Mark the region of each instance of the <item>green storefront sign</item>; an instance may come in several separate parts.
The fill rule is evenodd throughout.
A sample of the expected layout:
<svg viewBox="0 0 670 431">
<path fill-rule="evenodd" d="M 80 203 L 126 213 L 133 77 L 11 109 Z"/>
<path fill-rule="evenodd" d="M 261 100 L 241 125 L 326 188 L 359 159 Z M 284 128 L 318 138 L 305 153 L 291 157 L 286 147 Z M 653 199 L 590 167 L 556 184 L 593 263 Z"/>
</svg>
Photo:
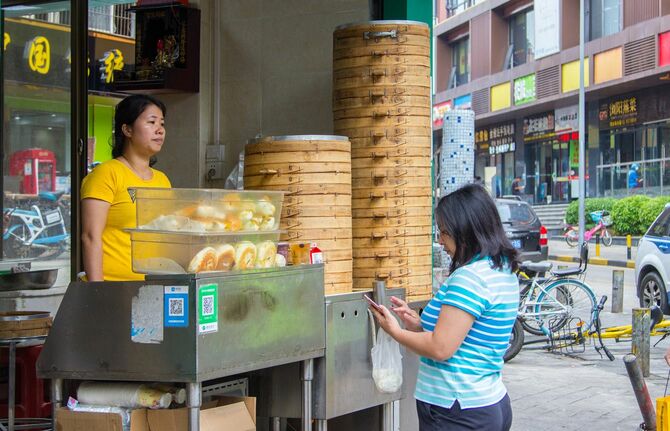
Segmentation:
<svg viewBox="0 0 670 431">
<path fill-rule="evenodd" d="M 531 102 L 536 100 L 536 78 L 535 74 L 531 74 L 515 79 L 514 82 L 514 104 L 519 105 Z"/>
</svg>

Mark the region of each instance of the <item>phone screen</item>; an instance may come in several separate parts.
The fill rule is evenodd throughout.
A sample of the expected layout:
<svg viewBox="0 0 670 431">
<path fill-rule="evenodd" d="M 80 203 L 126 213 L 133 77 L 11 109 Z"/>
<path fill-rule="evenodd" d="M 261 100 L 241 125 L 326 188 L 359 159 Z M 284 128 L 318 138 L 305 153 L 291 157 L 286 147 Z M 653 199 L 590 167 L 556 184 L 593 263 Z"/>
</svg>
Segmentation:
<svg viewBox="0 0 670 431">
<path fill-rule="evenodd" d="M 378 311 L 381 312 L 382 310 L 379 304 L 378 304 L 369 297 L 366 295 L 364 295 L 364 297 L 370 305 Z"/>
</svg>

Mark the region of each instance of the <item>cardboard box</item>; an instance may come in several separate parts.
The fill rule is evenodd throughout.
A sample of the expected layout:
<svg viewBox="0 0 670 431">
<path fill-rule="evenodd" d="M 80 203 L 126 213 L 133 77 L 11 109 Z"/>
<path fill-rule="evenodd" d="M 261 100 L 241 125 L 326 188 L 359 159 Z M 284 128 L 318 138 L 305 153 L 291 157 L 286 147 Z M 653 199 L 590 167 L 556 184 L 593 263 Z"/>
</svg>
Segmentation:
<svg viewBox="0 0 670 431">
<path fill-rule="evenodd" d="M 200 415 L 200 431 L 256 431 L 256 415 L 255 398 L 220 397 L 215 402 L 203 404 Z M 56 431 L 123 431 L 120 415 L 109 413 L 73 412 L 66 408 L 60 408 L 56 414 Z M 188 408 L 160 410 L 153 410 L 139 409 L 131 412 L 131 431 L 188 431 Z"/>
</svg>

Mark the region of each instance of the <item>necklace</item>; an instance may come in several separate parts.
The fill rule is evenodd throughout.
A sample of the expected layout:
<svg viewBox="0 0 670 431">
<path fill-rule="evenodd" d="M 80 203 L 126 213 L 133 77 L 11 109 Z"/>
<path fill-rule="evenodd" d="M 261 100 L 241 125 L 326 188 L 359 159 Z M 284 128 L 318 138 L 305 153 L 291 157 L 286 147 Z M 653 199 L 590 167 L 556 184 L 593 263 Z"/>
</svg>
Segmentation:
<svg viewBox="0 0 670 431">
<path fill-rule="evenodd" d="M 138 171 L 126 157 L 122 155 L 120 158 L 124 158 L 123 159 L 129 168 L 139 177 L 143 180 L 150 180 L 152 176 L 152 173 L 149 178 L 145 178 L 148 176 L 144 175 Z"/>
</svg>

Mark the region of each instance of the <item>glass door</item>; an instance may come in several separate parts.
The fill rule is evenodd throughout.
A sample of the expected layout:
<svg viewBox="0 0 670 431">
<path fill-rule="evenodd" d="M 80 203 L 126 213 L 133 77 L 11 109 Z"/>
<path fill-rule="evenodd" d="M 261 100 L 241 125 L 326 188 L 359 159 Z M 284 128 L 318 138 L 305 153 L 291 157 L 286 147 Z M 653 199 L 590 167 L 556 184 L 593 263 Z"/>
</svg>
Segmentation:
<svg viewBox="0 0 670 431">
<path fill-rule="evenodd" d="M 33 270 L 58 269 L 57 285 L 67 285 L 71 278 L 71 262 L 73 238 L 73 190 L 78 184 L 78 163 L 76 153 L 72 151 L 77 134 L 72 122 L 80 110 L 73 111 L 73 93 L 80 86 L 74 85 L 72 34 L 73 13 L 71 1 L 0 1 L 3 38 L 3 52 L 0 70 L 2 106 L 2 185 L 4 198 L 2 202 L 3 218 L 2 253 L 0 261 L 0 272 L 29 267 Z"/>
</svg>

